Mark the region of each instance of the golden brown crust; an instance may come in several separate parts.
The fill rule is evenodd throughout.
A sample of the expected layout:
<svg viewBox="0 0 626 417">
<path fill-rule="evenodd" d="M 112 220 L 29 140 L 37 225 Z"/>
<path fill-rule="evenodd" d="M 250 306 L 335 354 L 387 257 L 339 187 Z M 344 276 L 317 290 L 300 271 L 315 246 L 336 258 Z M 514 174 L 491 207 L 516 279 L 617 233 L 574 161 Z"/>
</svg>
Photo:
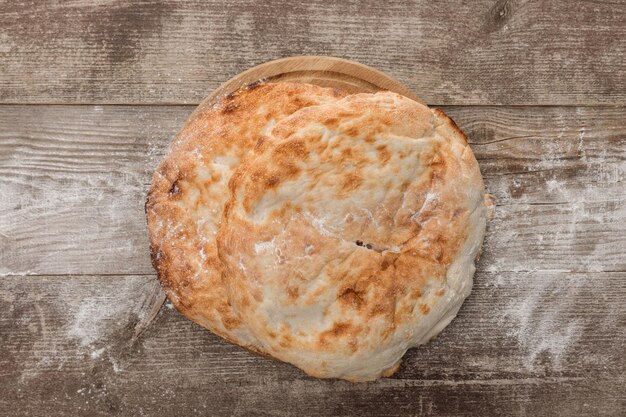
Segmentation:
<svg viewBox="0 0 626 417">
<path fill-rule="evenodd" d="M 403 352 L 434 337 L 452 319 L 471 287 L 472 267 L 483 237 L 486 213 L 482 178 L 465 136 L 445 114 L 392 93 L 359 94 L 346 97 L 340 92 L 304 84 L 256 84 L 223 97 L 217 104 L 200 106 L 192 115 L 156 171 L 146 204 L 153 264 L 170 299 L 183 314 L 217 334 L 252 351 L 292 363 L 314 376 L 342 378 L 357 382 L 392 375 L 399 367 Z"/>
<path fill-rule="evenodd" d="M 165 290 L 177 309 L 190 318 L 224 338 L 257 350 L 252 344 L 253 340 L 237 312 L 233 310 L 225 294 L 221 279 L 221 264 L 217 255 L 215 236 L 228 194 L 227 183 L 234 169 L 262 135 L 264 130 L 284 117 L 304 107 L 336 100 L 345 94 L 339 91 L 305 84 L 285 83 L 255 83 L 220 99 L 216 104 L 200 107 L 192 115 L 173 143 L 167 155 L 156 170 L 146 203 L 152 263 Z"/>
<path fill-rule="evenodd" d="M 478 167 L 464 135 L 447 115 L 392 93 L 356 94 L 334 103 L 302 109 L 278 123 L 234 174 L 230 183 L 231 195 L 218 236 L 219 255 L 225 265 L 224 276 L 231 302 L 266 351 L 317 376 L 334 376 L 356 381 L 391 374 L 405 350 L 428 339 L 450 320 L 469 291 L 474 259 L 484 232 L 485 207 L 483 203 L 484 188 Z"/>
</svg>

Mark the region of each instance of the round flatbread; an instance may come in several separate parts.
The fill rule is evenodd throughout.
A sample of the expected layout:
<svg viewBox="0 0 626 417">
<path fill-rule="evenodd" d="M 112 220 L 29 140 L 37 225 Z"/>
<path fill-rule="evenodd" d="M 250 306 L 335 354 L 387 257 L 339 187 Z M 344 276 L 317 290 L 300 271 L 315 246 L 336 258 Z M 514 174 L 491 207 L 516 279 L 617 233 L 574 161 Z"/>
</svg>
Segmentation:
<svg viewBox="0 0 626 417">
<path fill-rule="evenodd" d="M 253 349 L 257 344 L 256 339 L 249 331 L 237 310 L 232 308 L 222 282 L 222 268 L 218 258 L 215 238 L 224 206 L 229 194 L 227 185 L 233 171 L 247 152 L 254 147 L 258 139 L 283 118 L 305 107 L 336 101 L 345 94 L 333 89 L 298 83 L 257 83 L 221 98 L 215 105 L 205 105 L 198 108 L 189 119 L 154 174 L 146 205 L 153 265 L 167 294 L 177 309 L 194 321 L 226 339 Z"/>
<path fill-rule="evenodd" d="M 447 115 L 392 92 L 358 94 L 317 106 L 305 107 L 276 123 L 236 171 L 230 183 L 231 198 L 226 207 L 218 235 L 219 255 L 224 267 L 223 279 L 232 308 L 246 325 L 257 350 L 298 366 L 312 376 L 342 378 L 354 381 L 370 380 L 395 373 L 406 350 L 426 342 L 441 331 L 454 317 L 471 289 L 474 264 L 483 240 L 487 215 L 484 186 L 478 165 L 464 135 Z"/>
</svg>

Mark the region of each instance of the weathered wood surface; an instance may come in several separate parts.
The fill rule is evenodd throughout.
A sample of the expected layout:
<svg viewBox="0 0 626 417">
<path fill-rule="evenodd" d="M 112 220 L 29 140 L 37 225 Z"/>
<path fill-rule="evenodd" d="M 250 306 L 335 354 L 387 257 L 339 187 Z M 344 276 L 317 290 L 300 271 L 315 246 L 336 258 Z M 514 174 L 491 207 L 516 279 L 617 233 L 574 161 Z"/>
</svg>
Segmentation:
<svg viewBox="0 0 626 417">
<path fill-rule="evenodd" d="M 626 8 L 623 1 L 586 0 L 582 1 L 558 0 L 552 1 L 494 0 L 432 2 L 403 0 L 358 2 L 313 0 L 302 2 L 283 0 L 266 2 L 221 0 L 177 2 L 120 0 L 99 2 L 46 0 L 9 1 L 0 2 L 0 102 L 13 103 L 196 103 L 222 82 L 257 63 L 292 55 L 329 55 L 353 59 L 385 71 L 414 90 L 430 104 L 626 104 L 626 42 Z"/>
<path fill-rule="evenodd" d="M 66 415 L 88 416 L 105 415 L 241 415 L 307 415 L 318 416 L 345 415 L 375 416 L 410 415 L 436 416 L 547 415 L 619 415 L 626 408 L 624 345 L 626 341 L 626 273 L 503 272 L 477 274 L 474 290 L 455 321 L 434 341 L 407 354 L 402 368 L 393 378 L 367 384 L 353 384 L 343 381 L 322 381 L 307 377 L 294 367 L 255 355 L 222 340 L 183 318 L 168 303 L 140 338 L 133 338 L 135 324 L 148 313 L 148 296 L 156 283 L 151 276 L 5 277 L 0 288 L 0 337 L 3 343 L 0 358 L 0 408 L 13 416 Z"/>
<path fill-rule="evenodd" d="M 533 416 L 623 416 L 626 409 L 626 181 L 626 65 L 626 2 L 619 0 L 550 1 L 496 0 L 433 2 L 406 0 L 356 2 L 219 0 L 178 2 L 113 0 L 109 1 L 0 1 L 0 182 L 0 416 L 186 415 Z M 161 292 L 149 262 L 143 204 L 153 168 L 192 109 L 206 94 L 240 71 L 275 58 L 304 54 L 332 55 L 356 60 L 388 73 L 430 103 L 442 105 L 469 136 L 488 188 L 498 202 L 475 278 L 475 287 L 456 320 L 434 341 L 407 354 L 402 369 L 394 377 L 367 384 L 314 380 L 291 366 L 260 357 L 225 342 L 180 316 L 169 304 L 155 311 Z"/>
<path fill-rule="evenodd" d="M 557 415 L 619 415 L 626 405 L 625 380 L 626 307 L 625 210 L 626 128 L 623 123 L 624 107 L 444 107 L 469 136 L 489 189 L 497 200 L 496 216 L 490 225 L 473 292 L 456 320 L 434 342 L 408 353 L 401 371 L 392 378 L 365 385 L 310 379 L 291 366 L 256 356 L 221 340 L 188 321 L 166 305 L 147 328 L 143 328 L 159 290 L 148 258 L 143 202 L 153 168 L 193 106 L 0 106 L 0 265 L 3 276 L 0 280 L 0 407 L 15 415 L 188 415 L 197 412 L 209 415 Z"/>
<path fill-rule="evenodd" d="M 0 106 L 0 272 L 9 275 L 32 274 L 151 274 L 144 211 L 145 196 L 153 169 L 192 108 L 184 106 L 127 107 L 119 106 Z M 626 271 L 625 245 L 626 197 L 626 126 L 623 122 L 625 108 L 515 107 L 445 107 L 469 136 L 485 177 L 488 190 L 497 198 L 496 217 L 489 228 L 484 256 L 486 267 L 510 271 L 547 270 L 592 271 Z"/>
</svg>

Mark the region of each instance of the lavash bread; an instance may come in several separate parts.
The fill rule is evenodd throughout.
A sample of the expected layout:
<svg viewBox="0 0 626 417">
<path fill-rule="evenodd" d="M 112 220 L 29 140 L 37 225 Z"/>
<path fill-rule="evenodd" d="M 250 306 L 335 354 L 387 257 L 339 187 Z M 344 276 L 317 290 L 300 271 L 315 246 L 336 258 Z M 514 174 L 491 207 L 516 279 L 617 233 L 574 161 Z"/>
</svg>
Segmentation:
<svg viewBox="0 0 626 417">
<path fill-rule="evenodd" d="M 471 290 L 474 262 L 484 236 L 486 213 L 483 184 L 478 166 L 462 132 L 442 113 L 392 93 L 346 95 L 337 91 L 304 84 L 277 83 L 256 85 L 225 97 L 214 106 L 200 107 L 191 117 L 156 172 L 146 205 L 154 266 L 167 293 L 179 312 L 224 338 L 252 350 L 294 364 L 313 376 L 342 378 L 353 381 L 366 381 L 395 373 L 406 350 L 435 336 L 450 322 Z"/>
<path fill-rule="evenodd" d="M 187 317 L 218 335 L 240 345 L 254 349 L 256 340 L 249 332 L 239 313 L 231 307 L 223 285 L 221 264 L 218 258 L 215 238 L 225 204 L 228 198 L 228 182 L 234 170 L 248 151 L 253 148 L 258 139 L 280 119 L 304 107 L 334 101 L 346 94 L 333 89 L 298 83 L 257 83 L 223 97 L 215 104 L 201 106 L 194 112 L 175 140 L 154 174 L 146 205 L 153 266 L 166 293 L 176 308 Z"/>
<path fill-rule="evenodd" d="M 474 263 L 484 236 L 487 211 L 484 201 L 484 186 L 477 163 L 461 130 L 441 111 L 433 110 L 402 96 L 389 92 L 353 95 L 336 102 L 305 108 L 278 122 L 235 173 L 230 184 L 231 194 L 218 235 L 219 254 L 224 264 L 224 279 L 231 302 L 258 342 L 258 349 L 318 377 L 333 377 L 365 382 L 395 373 L 406 350 L 429 340 L 450 322 L 471 290 Z"/>
</svg>

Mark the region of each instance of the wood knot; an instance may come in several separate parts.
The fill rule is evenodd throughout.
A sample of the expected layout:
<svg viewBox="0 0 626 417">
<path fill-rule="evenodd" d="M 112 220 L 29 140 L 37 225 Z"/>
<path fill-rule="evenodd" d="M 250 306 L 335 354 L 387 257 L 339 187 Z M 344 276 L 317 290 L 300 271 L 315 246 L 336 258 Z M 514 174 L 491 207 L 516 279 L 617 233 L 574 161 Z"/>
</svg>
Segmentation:
<svg viewBox="0 0 626 417">
<path fill-rule="evenodd" d="M 486 32 L 489 33 L 495 32 L 503 28 L 510 19 L 512 15 L 512 6 L 510 0 L 499 0 L 492 6 L 488 13 L 486 27 Z"/>
</svg>

